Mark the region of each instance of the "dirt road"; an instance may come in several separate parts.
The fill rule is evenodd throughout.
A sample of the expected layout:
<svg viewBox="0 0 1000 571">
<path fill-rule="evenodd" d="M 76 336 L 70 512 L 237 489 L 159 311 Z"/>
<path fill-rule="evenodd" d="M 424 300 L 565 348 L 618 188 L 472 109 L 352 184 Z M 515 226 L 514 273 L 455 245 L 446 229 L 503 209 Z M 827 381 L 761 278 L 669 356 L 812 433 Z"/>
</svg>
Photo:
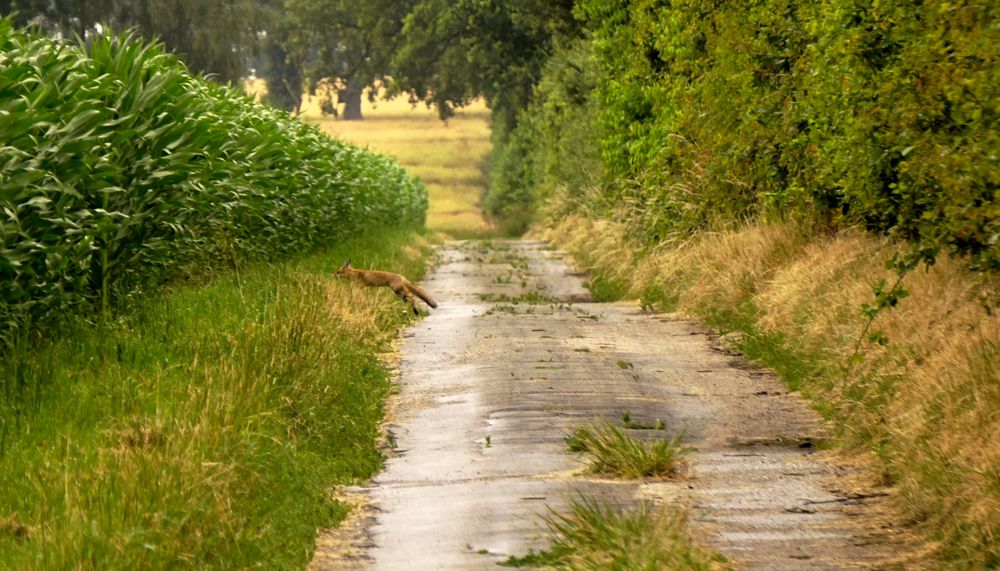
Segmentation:
<svg viewBox="0 0 1000 571">
<path fill-rule="evenodd" d="M 582 281 L 559 255 L 537 242 L 452 243 L 440 249 L 440 263 L 424 284 L 440 303 L 440 308 L 411 328 L 402 347 L 399 391 L 390 429 L 396 448 L 385 469 L 370 486 L 352 493 L 367 504 L 350 524 L 321 538 L 313 569 L 489 569 L 510 556 L 545 547 L 538 521 L 547 508 L 559 509 L 575 491 L 624 503 L 647 497 L 688 507 L 695 536 L 742 568 L 801 569 L 883 568 L 897 549 L 880 494 L 854 488 L 856 474 L 813 451 L 824 433 L 818 416 L 768 372 L 756 369 L 720 347 L 695 324 L 645 312 L 631 303 L 591 304 Z M 647 437 L 667 438 L 684 430 L 686 443 L 694 447 L 687 476 L 672 482 L 601 481 L 580 475 L 578 461 L 567 453 L 563 438 L 572 429 L 596 418 L 620 421 L 625 412 L 636 422 L 664 421 L 666 429 L 641 431 Z"/>
</svg>

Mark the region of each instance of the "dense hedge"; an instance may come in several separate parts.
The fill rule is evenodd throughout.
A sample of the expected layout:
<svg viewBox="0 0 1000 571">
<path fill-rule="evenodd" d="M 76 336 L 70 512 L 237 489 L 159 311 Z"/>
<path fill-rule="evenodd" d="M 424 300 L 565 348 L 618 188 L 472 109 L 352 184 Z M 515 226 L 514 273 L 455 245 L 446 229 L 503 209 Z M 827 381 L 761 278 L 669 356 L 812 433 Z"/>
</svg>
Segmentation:
<svg viewBox="0 0 1000 571">
<path fill-rule="evenodd" d="M 271 258 L 316 247 L 376 225 L 422 225 L 427 203 L 425 188 L 393 162 L 332 139 L 277 110 L 262 106 L 233 90 L 193 76 L 159 45 L 139 42 L 127 37 L 95 39 L 88 48 L 59 45 L 52 40 L 15 30 L 9 20 L 0 20 L 0 304 L 0 345 L 8 344 L 64 314 L 98 308 L 107 309 L 115 302 L 195 267 Z"/>
<path fill-rule="evenodd" d="M 789 0 L 579 0 L 576 14 L 586 22 L 595 55 L 596 87 L 584 105 L 596 105 L 601 154 L 602 188 L 586 203 L 627 219 L 637 235 L 654 243 L 675 234 L 724 225 L 755 216 L 803 216 L 835 226 L 854 225 L 912 240 L 930 259 L 940 250 L 969 255 L 975 268 L 1000 270 L 1000 203 L 998 199 L 1000 135 L 1000 4 L 989 0 L 872 2 L 853 0 L 800 3 Z M 578 139 L 580 114 L 545 112 L 537 101 L 517 129 L 538 134 L 541 122 L 549 133 L 566 133 L 568 140 Z M 533 166 L 553 155 L 553 141 L 531 135 L 535 146 L 507 158 L 508 165 L 522 155 Z"/>
<path fill-rule="evenodd" d="M 486 213 L 500 222 L 507 231 L 514 234 L 521 232 L 532 222 L 536 205 L 543 199 L 557 198 L 548 202 L 572 208 L 586 205 L 588 192 L 600 177 L 601 166 L 598 142 L 596 98 L 590 97 L 596 86 L 596 67 L 593 62 L 592 44 L 584 39 L 568 43 L 547 61 L 530 107 L 522 114 L 516 128 L 506 134 L 493 122 L 494 150 L 490 167 L 491 183 L 483 203 Z"/>
</svg>

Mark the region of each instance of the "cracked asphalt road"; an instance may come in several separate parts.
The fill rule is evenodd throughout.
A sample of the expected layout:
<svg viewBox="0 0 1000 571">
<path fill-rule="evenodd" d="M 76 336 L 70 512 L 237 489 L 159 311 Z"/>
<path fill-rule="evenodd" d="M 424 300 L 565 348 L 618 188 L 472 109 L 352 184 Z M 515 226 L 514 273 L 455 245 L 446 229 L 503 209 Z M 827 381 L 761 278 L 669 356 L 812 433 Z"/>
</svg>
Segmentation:
<svg viewBox="0 0 1000 571">
<path fill-rule="evenodd" d="M 793 569 L 894 568 L 893 559 L 900 551 L 900 536 L 891 525 L 884 494 L 857 487 L 858 471 L 814 450 L 825 434 L 821 421 L 799 396 L 791 393 L 771 373 L 748 364 L 722 347 L 696 323 L 643 311 L 636 303 L 591 303 L 581 275 L 540 241 L 451 242 L 439 249 L 439 264 L 423 284 L 441 306 L 407 331 L 401 352 L 399 389 L 389 427 L 395 446 L 384 471 L 367 486 L 349 491 L 348 497 L 359 505 L 351 522 L 321 535 L 311 569 L 489 569 L 510 556 L 545 548 L 539 517 L 549 509 L 559 510 L 573 494 L 582 493 L 625 504 L 646 498 L 687 507 L 695 537 L 742 568 Z M 663 421 L 665 430 L 641 430 L 644 437 L 668 438 L 683 431 L 685 443 L 695 448 L 683 479 L 656 482 L 600 480 L 581 475 L 578 460 L 566 452 L 563 437 L 575 427 L 595 419 L 620 420 L 625 411 L 637 422 Z"/>
</svg>

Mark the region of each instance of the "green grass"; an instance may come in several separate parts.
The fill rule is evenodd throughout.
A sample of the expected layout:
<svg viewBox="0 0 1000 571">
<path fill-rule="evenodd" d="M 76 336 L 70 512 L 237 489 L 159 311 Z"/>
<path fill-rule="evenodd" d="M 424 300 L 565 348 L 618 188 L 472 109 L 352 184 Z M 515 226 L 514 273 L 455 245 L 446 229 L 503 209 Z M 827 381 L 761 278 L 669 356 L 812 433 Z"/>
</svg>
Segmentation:
<svg viewBox="0 0 1000 571">
<path fill-rule="evenodd" d="M 668 477 L 677 475 L 682 466 L 681 457 L 688 449 L 680 444 L 682 434 L 668 440 L 647 441 L 632 436 L 624 430 L 605 421 L 579 427 L 566 437 L 567 448 L 572 452 L 582 453 L 586 458 L 587 470 L 592 473 L 627 478 Z"/>
<path fill-rule="evenodd" d="M 791 390 L 802 390 L 809 387 L 809 381 L 815 382 L 820 372 L 820 355 L 791 350 L 787 338 L 778 332 L 763 330 L 758 323 L 762 315 L 752 301 L 747 300 L 732 307 L 702 307 L 700 314 L 705 324 L 715 328 L 722 336 L 732 331 L 741 333 L 734 345 L 745 357 L 775 371 Z M 830 374 L 827 372 L 821 376 L 829 378 Z"/>
<path fill-rule="evenodd" d="M 390 386 L 387 370 L 377 357 L 410 316 L 391 294 L 333 283 L 330 275 L 346 257 L 418 277 L 423 271 L 423 259 L 407 247 L 414 235 L 401 231 L 384 231 L 285 264 L 253 266 L 203 286 L 176 286 L 114 321 L 97 325 L 77 324 L 54 342 L 13 354 L 2 362 L 0 399 L 0 567 L 17 569 L 302 568 L 311 558 L 317 528 L 332 526 L 344 517 L 347 509 L 326 494 L 332 485 L 363 481 L 381 467 L 383 459 L 376 445 L 383 398 Z"/>
<path fill-rule="evenodd" d="M 595 302 L 607 302 L 618 301 L 626 297 L 628 290 L 628 284 L 596 269 L 591 269 L 591 278 L 586 286 Z"/>
<path fill-rule="evenodd" d="M 635 430 L 665 430 L 665 423 L 660 419 L 656 419 L 655 423 L 648 423 L 634 420 L 629 411 L 623 411 L 621 417 L 624 428 Z"/>
<path fill-rule="evenodd" d="M 685 570 L 714 570 L 727 568 L 722 557 L 697 547 L 688 533 L 684 515 L 680 510 L 659 507 L 645 501 L 632 508 L 624 508 L 584 497 L 572 499 L 565 513 L 550 512 L 545 520 L 551 547 L 546 550 L 508 559 L 500 565 L 510 567 L 540 567 L 581 571 L 590 570 L 655 571 L 668 569 Z"/>
</svg>

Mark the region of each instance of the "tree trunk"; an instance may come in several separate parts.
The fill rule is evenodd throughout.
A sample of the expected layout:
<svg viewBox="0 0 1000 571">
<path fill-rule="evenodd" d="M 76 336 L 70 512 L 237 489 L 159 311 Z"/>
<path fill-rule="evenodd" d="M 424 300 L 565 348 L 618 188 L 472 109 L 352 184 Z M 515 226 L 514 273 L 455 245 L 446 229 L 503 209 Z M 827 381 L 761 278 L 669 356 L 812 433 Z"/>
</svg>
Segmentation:
<svg viewBox="0 0 1000 571">
<path fill-rule="evenodd" d="M 348 84 L 343 90 L 339 92 L 338 97 L 339 101 L 344 104 L 344 110 L 341 116 L 343 120 L 362 120 L 363 118 L 361 107 L 362 105 L 362 88 L 354 86 L 353 84 Z"/>
</svg>

